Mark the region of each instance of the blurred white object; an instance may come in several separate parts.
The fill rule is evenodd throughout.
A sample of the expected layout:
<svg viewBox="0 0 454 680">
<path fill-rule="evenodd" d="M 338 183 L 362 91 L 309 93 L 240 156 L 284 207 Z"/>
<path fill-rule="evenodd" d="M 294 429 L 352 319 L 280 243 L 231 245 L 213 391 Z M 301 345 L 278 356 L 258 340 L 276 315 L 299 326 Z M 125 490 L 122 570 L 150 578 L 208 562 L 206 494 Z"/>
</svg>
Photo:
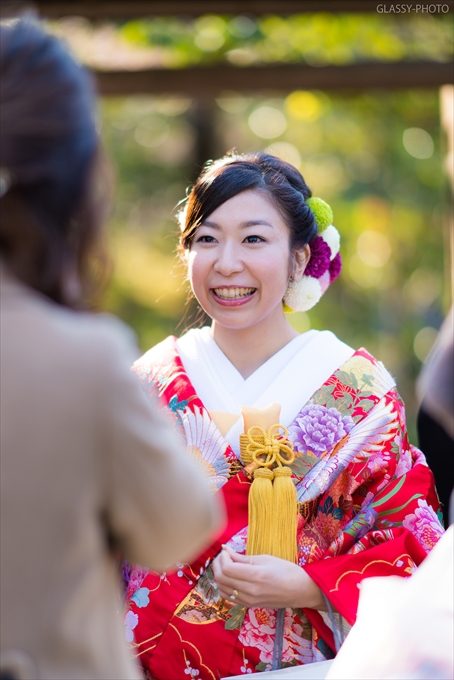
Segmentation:
<svg viewBox="0 0 454 680">
<path fill-rule="evenodd" d="M 262 680 L 272 679 L 273 680 L 322 680 L 326 678 L 328 670 L 333 662 L 331 661 L 322 661 L 300 666 L 293 667 L 280 670 L 260 672 L 256 677 Z M 245 675 L 239 675 L 221 679 L 224 680 L 244 680 Z"/>
<path fill-rule="evenodd" d="M 327 680 L 451 680 L 454 676 L 454 570 L 453 566 L 454 528 L 452 524 L 439 542 L 415 573 L 407 579 L 393 576 L 365 579 L 362 584 L 357 620 L 327 674 Z"/>
<path fill-rule="evenodd" d="M 454 381 L 454 306 L 452 306 L 441 328 L 436 341 L 424 365 L 417 383 L 417 389 L 418 395 L 426 410 L 438 424 L 442 426 L 450 437 L 454 439 L 454 391 L 453 387 Z"/>
</svg>

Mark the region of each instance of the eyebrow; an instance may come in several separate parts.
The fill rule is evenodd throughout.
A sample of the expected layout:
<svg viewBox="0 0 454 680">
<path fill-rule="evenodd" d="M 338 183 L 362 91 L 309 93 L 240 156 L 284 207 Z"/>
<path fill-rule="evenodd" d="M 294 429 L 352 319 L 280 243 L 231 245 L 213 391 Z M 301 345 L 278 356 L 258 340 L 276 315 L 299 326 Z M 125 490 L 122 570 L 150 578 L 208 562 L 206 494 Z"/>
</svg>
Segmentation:
<svg viewBox="0 0 454 680">
<path fill-rule="evenodd" d="M 273 228 L 273 225 L 268 222 L 264 220 L 251 220 L 244 222 L 240 224 L 240 228 L 246 228 L 258 226 L 265 226 Z M 209 221 L 210 220 L 206 220 L 198 226 L 204 226 L 219 230 L 221 227 L 217 223 Z"/>
</svg>

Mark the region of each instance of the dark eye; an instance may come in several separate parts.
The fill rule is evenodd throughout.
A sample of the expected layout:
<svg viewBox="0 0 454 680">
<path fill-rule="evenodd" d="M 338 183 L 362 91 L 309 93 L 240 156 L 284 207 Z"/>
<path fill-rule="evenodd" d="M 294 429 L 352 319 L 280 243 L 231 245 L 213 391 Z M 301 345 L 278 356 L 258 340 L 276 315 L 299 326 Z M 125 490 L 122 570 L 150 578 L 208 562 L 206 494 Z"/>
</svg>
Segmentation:
<svg viewBox="0 0 454 680">
<path fill-rule="evenodd" d="M 247 237 L 243 240 L 247 243 L 251 243 L 252 244 L 265 242 L 265 240 L 263 237 L 256 235 L 252 235 Z"/>
<path fill-rule="evenodd" d="M 215 238 L 213 236 L 209 235 L 202 235 L 198 237 L 195 240 L 196 243 L 211 243 L 215 242 Z"/>
</svg>

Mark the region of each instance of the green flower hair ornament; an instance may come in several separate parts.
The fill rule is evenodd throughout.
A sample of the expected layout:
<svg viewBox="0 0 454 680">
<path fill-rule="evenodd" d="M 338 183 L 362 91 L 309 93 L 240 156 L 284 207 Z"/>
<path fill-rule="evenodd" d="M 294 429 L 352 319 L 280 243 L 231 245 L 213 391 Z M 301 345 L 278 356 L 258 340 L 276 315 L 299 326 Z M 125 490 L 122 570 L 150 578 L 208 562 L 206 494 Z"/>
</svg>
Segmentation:
<svg viewBox="0 0 454 680">
<path fill-rule="evenodd" d="M 312 197 L 305 202 L 313 213 L 318 229 L 318 233 L 310 242 L 311 255 L 304 274 L 299 281 L 290 281 L 284 299 L 284 311 L 288 312 L 297 311 L 306 311 L 315 306 L 328 287 L 338 276 L 341 270 L 341 260 L 339 252 L 340 244 L 340 236 L 333 224 L 333 212 L 330 206 L 322 198 Z"/>
<path fill-rule="evenodd" d="M 322 199 L 317 197 L 312 197 L 306 200 L 306 204 L 311 210 L 315 218 L 319 232 L 321 232 L 327 227 L 333 223 L 333 213 L 332 209 L 329 204 Z"/>
</svg>

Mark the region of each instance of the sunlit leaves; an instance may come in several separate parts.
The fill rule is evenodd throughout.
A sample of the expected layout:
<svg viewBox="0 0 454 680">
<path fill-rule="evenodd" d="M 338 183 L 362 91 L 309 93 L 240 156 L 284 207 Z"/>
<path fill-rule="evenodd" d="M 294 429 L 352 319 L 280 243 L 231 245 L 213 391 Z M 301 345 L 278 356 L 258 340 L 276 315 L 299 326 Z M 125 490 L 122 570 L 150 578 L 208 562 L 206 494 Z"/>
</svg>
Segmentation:
<svg viewBox="0 0 454 680">
<path fill-rule="evenodd" d="M 386 61 L 394 61 L 407 58 L 433 58 L 447 61 L 452 54 L 452 34 L 448 17 L 428 15 L 422 17 L 415 15 L 405 17 L 381 16 L 370 13 L 367 17 L 360 15 L 331 14 L 320 12 L 316 14 L 303 14 L 287 17 L 272 15 L 262 17 L 206 15 L 192 20 L 181 20 L 170 18 L 127 22 L 121 29 L 123 36 L 133 43 L 147 44 L 153 49 L 161 48 L 160 55 L 164 65 L 189 65 L 199 63 L 226 60 L 237 65 L 268 62 L 304 62 L 315 65 L 330 64 L 345 64 L 366 59 Z"/>
</svg>

